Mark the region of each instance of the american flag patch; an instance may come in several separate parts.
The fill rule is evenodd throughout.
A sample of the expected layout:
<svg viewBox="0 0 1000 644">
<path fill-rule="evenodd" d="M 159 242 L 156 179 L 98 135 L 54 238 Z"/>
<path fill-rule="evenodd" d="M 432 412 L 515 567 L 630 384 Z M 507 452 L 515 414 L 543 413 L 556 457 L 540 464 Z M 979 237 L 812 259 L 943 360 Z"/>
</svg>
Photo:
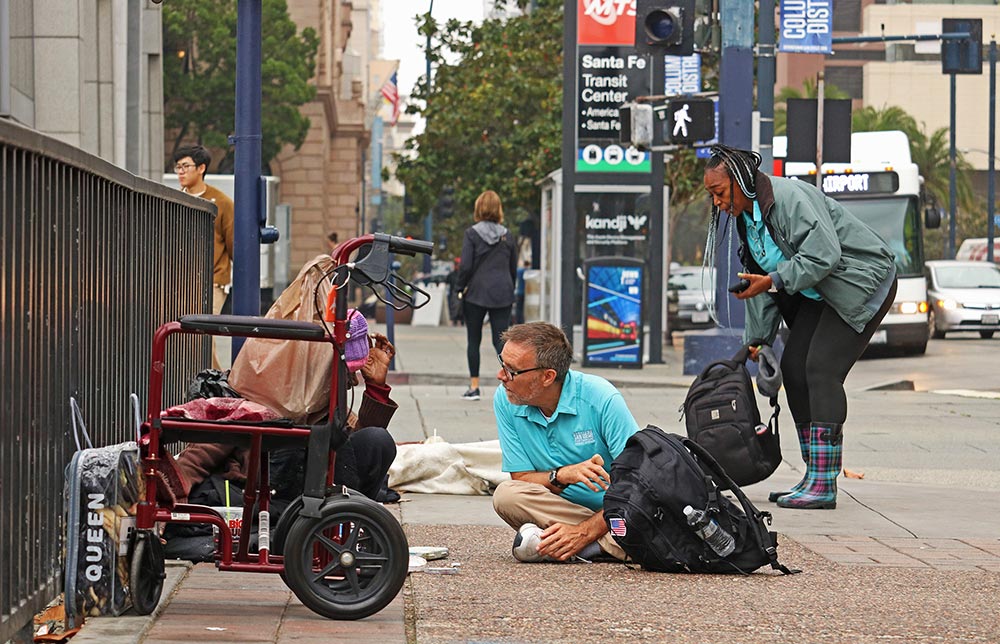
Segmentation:
<svg viewBox="0 0 1000 644">
<path fill-rule="evenodd" d="M 609 518 L 609 524 L 611 535 L 622 537 L 626 536 L 627 528 L 625 520 L 620 518 Z"/>
</svg>

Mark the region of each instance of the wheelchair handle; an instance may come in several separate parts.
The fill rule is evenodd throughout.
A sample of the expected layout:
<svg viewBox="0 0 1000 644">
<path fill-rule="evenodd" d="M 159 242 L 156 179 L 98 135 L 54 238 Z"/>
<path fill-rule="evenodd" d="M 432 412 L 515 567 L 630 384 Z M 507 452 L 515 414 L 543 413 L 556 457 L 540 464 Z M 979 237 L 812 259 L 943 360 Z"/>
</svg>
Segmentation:
<svg viewBox="0 0 1000 644">
<path fill-rule="evenodd" d="M 396 236 L 387 236 L 390 251 L 397 254 L 404 254 L 412 256 L 417 253 L 426 254 L 432 254 L 434 249 L 434 242 L 416 239 L 409 239 Z M 377 233 L 374 238 L 378 240 L 381 235 Z"/>
</svg>

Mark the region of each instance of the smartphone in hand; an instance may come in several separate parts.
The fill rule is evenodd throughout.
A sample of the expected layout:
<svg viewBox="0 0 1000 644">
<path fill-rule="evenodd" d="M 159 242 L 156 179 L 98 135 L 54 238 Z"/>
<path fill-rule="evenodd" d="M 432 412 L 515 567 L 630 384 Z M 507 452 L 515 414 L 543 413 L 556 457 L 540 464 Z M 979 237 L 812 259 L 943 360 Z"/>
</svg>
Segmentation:
<svg viewBox="0 0 1000 644">
<path fill-rule="evenodd" d="M 750 281 L 744 278 L 732 284 L 728 287 L 728 291 L 732 293 L 739 293 L 747 289 L 750 285 Z"/>
</svg>

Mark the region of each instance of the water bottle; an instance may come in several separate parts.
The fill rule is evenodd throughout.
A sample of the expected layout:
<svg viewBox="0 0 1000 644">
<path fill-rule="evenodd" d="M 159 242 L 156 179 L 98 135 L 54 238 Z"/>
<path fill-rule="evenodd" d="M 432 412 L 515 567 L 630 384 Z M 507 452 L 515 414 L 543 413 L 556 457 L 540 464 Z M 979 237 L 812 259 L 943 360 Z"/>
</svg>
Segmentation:
<svg viewBox="0 0 1000 644">
<path fill-rule="evenodd" d="M 726 557 L 735 550 L 735 538 L 726 531 L 712 518 L 702 510 L 697 510 L 688 504 L 683 510 L 688 523 L 699 537 L 705 541 L 720 557 Z"/>
</svg>

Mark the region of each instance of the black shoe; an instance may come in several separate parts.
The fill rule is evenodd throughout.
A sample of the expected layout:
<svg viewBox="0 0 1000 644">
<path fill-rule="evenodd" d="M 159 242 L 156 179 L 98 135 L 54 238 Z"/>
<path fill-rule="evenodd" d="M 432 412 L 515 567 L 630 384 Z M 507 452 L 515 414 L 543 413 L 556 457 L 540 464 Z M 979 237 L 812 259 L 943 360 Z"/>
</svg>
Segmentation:
<svg viewBox="0 0 1000 644">
<path fill-rule="evenodd" d="M 480 392 L 479 388 L 472 389 L 470 388 L 462 395 L 462 399 L 472 401 L 476 401 L 480 400 Z"/>
</svg>

